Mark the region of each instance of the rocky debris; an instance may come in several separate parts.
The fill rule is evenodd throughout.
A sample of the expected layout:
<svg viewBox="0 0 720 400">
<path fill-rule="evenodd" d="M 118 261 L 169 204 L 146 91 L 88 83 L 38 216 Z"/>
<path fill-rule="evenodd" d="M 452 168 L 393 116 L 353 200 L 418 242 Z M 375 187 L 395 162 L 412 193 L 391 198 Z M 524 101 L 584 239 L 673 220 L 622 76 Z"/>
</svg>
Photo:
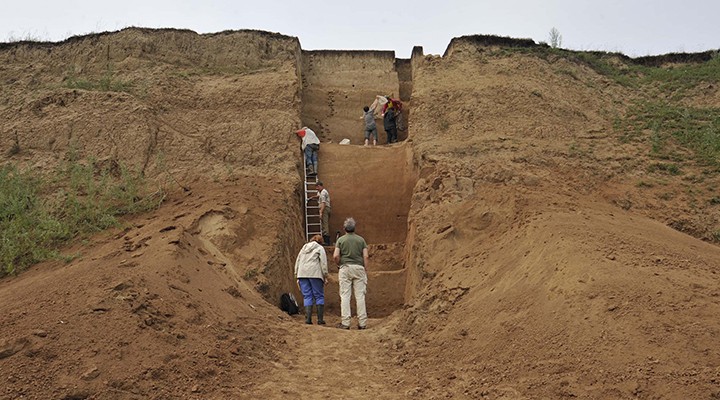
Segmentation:
<svg viewBox="0 0 720 400">
<path fill-rule="evenodd" d="M 80 378 L 85 381 L 90 381 L 97 378 L 100 374 L 100 372 L 98 368 L 94 366 L 93 366 L 83 373 Z"/>
<path fill-rule="evenodd" d="M 26 338 L 22 337 L 21 338 L 11 339 L 6 339 L 0 340 L 0 359 L 4 359 L 10 357 L 26 348 L 31 342 Z"/>
</svg>

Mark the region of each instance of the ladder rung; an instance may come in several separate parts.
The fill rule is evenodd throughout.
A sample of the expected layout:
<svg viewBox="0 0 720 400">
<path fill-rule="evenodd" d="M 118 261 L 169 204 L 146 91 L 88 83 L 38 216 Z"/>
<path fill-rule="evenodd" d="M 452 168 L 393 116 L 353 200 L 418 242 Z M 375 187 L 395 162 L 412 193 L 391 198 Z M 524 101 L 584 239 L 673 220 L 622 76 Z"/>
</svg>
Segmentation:
<svg viewBox="0 0 720 400">
<path fill-rule="evenodd" d="M 318 209 L 321 207 L 317 206 L 306 206 L 306 208 L 311 209 Z"/>
<path fill-rule="evenodd" d="M 312 226 L 321 225 L 321 223 L 307 223 L 308 226 Z"/>
</svg>

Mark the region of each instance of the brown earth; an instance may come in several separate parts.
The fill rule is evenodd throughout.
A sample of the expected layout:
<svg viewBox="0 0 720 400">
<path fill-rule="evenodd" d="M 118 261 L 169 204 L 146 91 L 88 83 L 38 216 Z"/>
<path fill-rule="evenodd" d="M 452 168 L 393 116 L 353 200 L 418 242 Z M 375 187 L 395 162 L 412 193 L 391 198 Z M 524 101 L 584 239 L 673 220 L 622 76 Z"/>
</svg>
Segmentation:
<svg viewBox="0 0 720 400">
<path fill-rule="evenodd" d="M 76 38 L 54 44 L 17 43 L 0 45 L 0 149 L 3 161 L 48 172 L 72 151 L 84 158 L 127 163 L 173 192 L 155 212 L 126 218 L 122 227 L 75 243 L 64 252 L 79 255 L 71 263 L 46 262 L 0 282 L 0 397 L 10 399 L 321 398 L 598 398 L 716 398 L 720 396 L 720 277 L 720 249 L 709 241 L 718 227 L 719 210 L 707 200 L 716 195 L 718 177 L 689 162 L 682 177 L 650 172 L 647 142 L 620 142 L 612 124 L 643 91 L 628 89 L 569 59 L 510 50 L 524 41 L 489 42 L 470 37 L 454 39 L 443 57 L 425 56 L 415 48 L 412 60 L 397 60 L 388 52 L 305 52 L 294 37 L 251 31 L 198 35 L 189 31 L 131 29 Z M 351 214 L 370 244 L 369 329 L 345 331 L 304 324 L 301 317 L 284 315 L 276 306 L 280 293 L 295 290 L 291 269 L 303 239 L 301 159 L 293 130 L 304 124 L 315 128 L 327 142 L 320 146 L 320 173 L 333 198 L 332 231 Z M 359 110 L 377 94 L 400 94 L 412 110 L 405 141 L 390 146 L 363 148 Z M 328 296 L 329 325 L 338 322 L 336 266 L 332 265 Z M 685 100 L 693 104 L 719 104 L 717 87 L 701 87 Z M 103 81 L 116 85 L 92 90 L 71 83 Z M 18 155 L 5 151 L 19 143 Z M 347 136 L 352 145 L 336 144 Z"/>
</svg>

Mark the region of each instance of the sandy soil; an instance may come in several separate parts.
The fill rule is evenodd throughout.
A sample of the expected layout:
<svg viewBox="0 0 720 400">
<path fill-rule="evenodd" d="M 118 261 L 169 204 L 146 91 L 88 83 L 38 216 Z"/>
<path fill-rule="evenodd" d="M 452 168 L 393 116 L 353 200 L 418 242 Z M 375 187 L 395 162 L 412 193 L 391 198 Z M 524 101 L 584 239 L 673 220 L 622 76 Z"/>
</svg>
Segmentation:
<svg viewBox="0 0 720 400">
<path fill-rule="evenodd" d="M 388 78 L 387 53 L 313 53 L 312 74 L 302 78 L 309 62 L 295 38 L 256 32 L 228 32 L 215 35 L 131 29 L 52 45 L 8 45 L 0 48 L 1 105 L 3 160 L 49 171 L 72 147 L 85 157 L 124 161 L 141 169 L 172 188 L 167 202 L 155 212 L 128 218 L 120 228 L 77 241 L 64 252 L 78 255 L 71 263 L 46 262 L 0 282 L 0 398 L 17 399 L 427 398 L 490 399 L 580 398 L 706 399 L 720 397 L 720 277 L 720 249 L 706 240 L 717 227 L 718 210 L 709 203 L 718 178 L 688 161 L 684 177 L 648 173 L 648 152 L 643 143 L 620 143 L 612 123 L 632 99 L 645 95 L 616 84 L 580 64 L 456 39 L 445 57 L 418 55 L 403 64 L 400 79 Z M 379 66 L 388 92 L 411 94 L 408 138 L 401 143 L 377 149 L 321 144 L 320 168 L 335 203 L 334 225 L 348 213 L 365 222 L 371 251 L 368 331 L 332 329 L 338 321 L 336 266 L 332 265 L 328 296 L 328 327 L 304 324 L 301 316 L 287 316 L 276 307 L 280 293 L 296 290 L 291 269 L 303 241 L 300 156 L 293 130 L 305 123 L 319 124 L 331 140 L 345 135 L 358 139 L 354 106 L 376 90 L 361 65 Z M 112 63 L 114 79 L 135 83 L 128 92 L 67 88 L 69 73 L 88 79 L 102 77 Z M 695 104 L 717 104 L 717 90 L 704 87 L 695 91 Z M 3 150 L 19 139 L 21 153 L 10 156 Z M 322 77 L 336 72 L 336 79 L 324 86 Z M 637 185 L 640 181 L 664 182 L 652 187 Z"/>
</svg>

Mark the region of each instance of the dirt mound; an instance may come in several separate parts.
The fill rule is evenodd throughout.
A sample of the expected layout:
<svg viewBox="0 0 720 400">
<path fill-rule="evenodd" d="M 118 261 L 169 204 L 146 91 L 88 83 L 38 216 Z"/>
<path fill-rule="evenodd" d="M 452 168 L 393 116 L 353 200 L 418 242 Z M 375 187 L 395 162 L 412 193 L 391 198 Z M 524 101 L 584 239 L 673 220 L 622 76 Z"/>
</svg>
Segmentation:
<svg viewBox="0 0 720 400">
<path fill-rule="evenodd" d="M 0 282 L 0 372 L 7 380 L 0 397 L 41 399 L 242 398 L 709 398 L 718 396 L 720 353 L 716 347 L 720 250 L 708 241 L 718 228 L 720 212 L 711 200 L 719 178 L 699 164 L 683 163 L 684 176 L 668 175 L 648 154 L 647 143 L 619 140 L 616 128 L 635 100 L 647 99 L 648 93 L 597 73 L 589 63 L 523 40 L 480 36 L 453 39 L 444 57 L 426 56 L 416 47 L 411 60 L 397 60 L 388 52 L 304 52 L 295 38 L 249 30 L 200 36 L 190 31 L 129 29 L 115 33 L 85 36 L 57 44 L 17 43 L 0 46 L 0 79 L 5 82 L 0 100 L 2 162 L 23 164 L 41 171 L 50 169 L 69 154 L 123 162 L 156 180 L 182 183 L 159 210 L 127 219 L 125 227 L 80 241 L 66 251 L 70 263 L 48 262 Z M 281 293 L 291 291 L 300 298 L 291 271 L 303 242 L 301 158 L 293 132 L 305 122 L 323 136 L 319 169 L 333 200 L 332 231 L 338 230 L 344 217 L 352 215 L 370 244 L 369 330 L 321 328 L 282 313 L 275 305 Z M 362 148 L 360 108 L 377 93 L 401 95 L 411 110 L 406 142 L 380 148 Z M 327 292 L 329 326 L 338 322 L 336 266 L 331 262 Z M 692 89 L 686 104 L 717 105 L 717 88 L 703 84 Z M 352 145 L 329 144 L 347 136 Z"/>
<path fill-rule="evenodd" d="M 173 198 L 158 212 L 129 220 L 127 228 L 95 237 L 92 246 L 78 246 L 67 251 L 79 257 L 69 265 L 52 263 L 40 266 L 14 279 L 7 279 L 0 283 L 0 302 L 3 306 L 2 320 L 1 371 L 8 378 L 2 394 L 3 398 L 136 398 L 221 397 L 237 395 L 236 377 L 241 375 L 248 386 L 254 385 L 279 356 L 278 337 L 286 334 L 281 324 L 268 325 L 268 318 L 280 321 L 289 319 L 265 299 L 280 297 L 277 290 L 270 290 L 267 279 L 275 279 L 274 288 L 291 286 L 291 277 L 271 274 L 263 275 L 262 271 L 282 271 L 290 261 L 289 254 L 278 247 L 279 219 L 263 220 L 262 215 L 285 207 L 287 199 L 296 196 L 288 184 L 279 194 L 271 187 L 253 187 L 251 178 L 241 178 L 236 185 L 198 188 L 200 194 L 192 193 Z M 255 200 L 260 197 L 267 199 L 260 205 Z"/>
<path fill-rule="evenodd" d="M 413 196 L 408 244 L 409 266 L 408 298 L 412 305 L 392 324 L 408 339 L 397 353 L 410 373 L 432 359 L 435 366 L 415 382 L 424 397 L 442 397 L 463 393 L 469 398 L 519 398 L 704 397 L 716 392 L 717 357 L 712 338 L 719 326 L 705 314 L 719 306 L 717 299 L 718 248 L 675 231 L 643 215 L 666 221 L 668 206 L 687 216 L 687 204 L 621 203 L 618 190 L 634 199 L 638 191 L 634 174 L 619 172 L 631 153 L 639 158 L 640 151 L 613 138 L 612 115 L 623 113 L 623 100 L 634 95 L 581 65 L 458 41 L 444 59 L 428 58 L 413 72 L 413 145 L 421 176 Z M 643 159 L 635 159 L 637 172 L 644 168 Z"/>
</svg>

